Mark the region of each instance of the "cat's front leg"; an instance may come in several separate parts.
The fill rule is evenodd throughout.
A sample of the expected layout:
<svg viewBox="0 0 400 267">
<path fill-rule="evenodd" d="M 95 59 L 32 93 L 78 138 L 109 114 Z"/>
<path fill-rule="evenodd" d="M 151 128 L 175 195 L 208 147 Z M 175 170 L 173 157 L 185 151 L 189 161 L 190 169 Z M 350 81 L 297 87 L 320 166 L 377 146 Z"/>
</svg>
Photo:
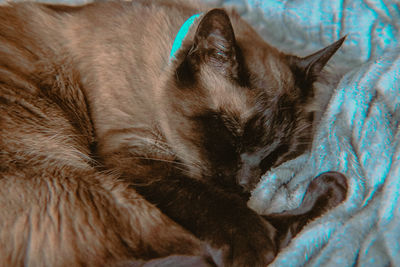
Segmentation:
<svg viewBox="0 0 400 267">
<path fill-rule="evenodd" d="M 224 266 L 264 266 L 273 260 L 277 252 L 277 248 L 273 241 L 275 236 L 275 229 L 266 221 L 247 207 L 245 202 L 237 196 L 232 194 L 228 194 L 203 182 L 179 175 L 173 176 L 172 175 L 164 179 L 158 179 L 148 183 L 135 183 L 135 189 L 147 199 L 158 206 L 164 213 L 203 240 L 222 251 L 222 261 Z M 217 263 L 220 259 L 215 260 Z"/>
</svg>

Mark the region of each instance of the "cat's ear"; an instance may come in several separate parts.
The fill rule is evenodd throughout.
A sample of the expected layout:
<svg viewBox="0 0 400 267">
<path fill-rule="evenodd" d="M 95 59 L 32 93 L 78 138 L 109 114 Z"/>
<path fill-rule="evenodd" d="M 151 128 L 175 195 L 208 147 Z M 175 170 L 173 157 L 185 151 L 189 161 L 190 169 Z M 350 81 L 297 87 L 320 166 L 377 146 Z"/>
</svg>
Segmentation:
<svg viewBox="0 0 400 267">
<path fill-rule="evenodd" d="M 205 14 L 201 20 L 195 33 L 193 46 L 189 53 L 189 56 L 195 56 L 202 61 L 202 63 L 208 64 L 216 68 L 216 70 L 225 75 L 237 75 L 237 49 L 234 32 L 228 14 L 222 9 L 213 9 Z"/>
<path fill-rule="evenodd" d="M 329 60 L 341 46 L 345 40 L 346 36 L 342 37 L 342 38 L 328 46 L 308 56 L 302 58 L 294 56 L 289 56 L 289 62 L 296 79 L 304 86 L 299 86 L 309 88 L 316 80 L 320 74 L 323 68 Z"/>
</svg>

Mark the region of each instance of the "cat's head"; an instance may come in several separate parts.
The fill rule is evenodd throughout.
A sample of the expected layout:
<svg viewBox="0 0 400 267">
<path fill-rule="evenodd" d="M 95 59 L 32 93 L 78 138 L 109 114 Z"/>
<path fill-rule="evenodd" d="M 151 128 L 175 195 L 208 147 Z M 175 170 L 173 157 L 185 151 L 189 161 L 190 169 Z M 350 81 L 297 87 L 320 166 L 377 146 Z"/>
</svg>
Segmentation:
<svg viewBox="0 0 400 267">
<path fill-rule="evenodd" d="M 310 144 L 313 115 L 306 107 L 313 97 L 313 85 L 325 64 L 342 44 L 343 38 L 331 45 L 305 58 L 284 54 L 264 42 L 252 29 L 233 12 L 229 17 L 223 9 L 212 9 L 201 18 L 193 37 L 186 41 L 177 55 L 161 101 L 162 109 L 165 113 L 161 124 L 167 140 L 175 149 L 179 160 L 190 166 L 188 171 L 191 176 L 209 180 L 226 188 L 240 188 L 246 192 L 251 190 L 264 172 L 273 167 L 304 152 Z"/>
</svg>

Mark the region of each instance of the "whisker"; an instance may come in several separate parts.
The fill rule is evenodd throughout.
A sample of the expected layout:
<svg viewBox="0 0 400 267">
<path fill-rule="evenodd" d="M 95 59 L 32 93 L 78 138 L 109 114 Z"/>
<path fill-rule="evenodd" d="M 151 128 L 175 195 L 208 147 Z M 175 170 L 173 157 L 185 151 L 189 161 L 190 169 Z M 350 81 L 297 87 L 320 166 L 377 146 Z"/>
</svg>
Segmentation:
<svg viewBox="0 0 400 267">
<path fill-rule="evenodd" d="M 171 160 L 155 158 L 140 156 L 134 156 L 134 158 L 138 159 L 142 159 L 158 161 L 170 163 L 187 166 L 189 166 L 188 164 L 184 163 Z"/>
<path fill-rule="evenodd" d="M 156 160 L 171 163 L 176 167 L 178 165 L 183 166 L 189 169 L 193 169 L 202 170 L 201 166 L 198 162 L 198 159 L 191 155 L 183 152 L 177 153 L 174 148 L 173 150 L 170 144 L 165 141 L 163 135 L 158 131 L 153 129 L 149 130 L 144 129 L 144 135 L 134 133 L 130 132 L 121 136 L 121 139 L 125 141 L 128 145 L 131 150 L 135 151 L 135 150 L 152 151 L 156 154 L 171 156 L 182 159 L 184 159 L 184 162 L 171 161 L 164 159 L 157 158 L 141 157 L 143 159 Z"/>
<path fill-rule="evenodd" d="M 183 163 L 169 160 L 154 158 L 146 157 L 134 156 L 134 158 L 139 159 L 149 160 L 156 161 L 164 162 L 173 164 L 178 165 L 180 165 L 186 167 L 191 167 L 190 165 Z M 173 167 L 182 171 L 185 171 L 186 169 L 181 168 L 178 166 L 173 166 Z"/>
</svg>

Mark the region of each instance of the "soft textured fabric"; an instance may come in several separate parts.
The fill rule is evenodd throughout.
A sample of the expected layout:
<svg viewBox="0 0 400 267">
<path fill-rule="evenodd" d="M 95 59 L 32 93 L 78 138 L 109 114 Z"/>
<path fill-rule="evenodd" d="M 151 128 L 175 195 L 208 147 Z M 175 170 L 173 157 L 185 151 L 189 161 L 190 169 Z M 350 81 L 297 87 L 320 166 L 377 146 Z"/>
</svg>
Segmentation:
<svg viewBox="0 0 400 267">
<path fill-rule="evenodd" d="M 350 188 L 345 202 L 310 224 L 292 242 L 276 260 L 274 266 L 299 266 L 307 263 L 314 266 L 352 266 L 355 262 L 362 266 L 400 266 L 400 260 L 400 141 L 400 83 L 398 79 L 400 70 L 400 55 L 395 50 L 376 60 L 365 64 L 348 74 L 342 79 L 333 96 L 318 128 L 313 144 L 312 151 L 267 173 L 254 191 L 249 205 L 260 213 L 278 212 L 282 210 L 295 208 L 299 205 L 309 182 L 321 172 L 332 170 L 340 171 L 347 175 Z"/>
</svg>

